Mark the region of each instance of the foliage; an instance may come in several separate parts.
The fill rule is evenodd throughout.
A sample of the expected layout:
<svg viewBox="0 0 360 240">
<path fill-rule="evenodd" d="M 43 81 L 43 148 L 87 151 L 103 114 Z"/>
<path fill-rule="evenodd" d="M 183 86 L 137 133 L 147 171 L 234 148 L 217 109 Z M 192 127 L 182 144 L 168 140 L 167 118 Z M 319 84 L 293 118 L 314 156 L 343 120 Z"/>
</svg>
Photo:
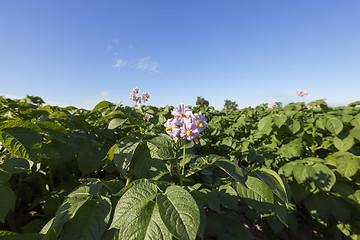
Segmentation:
<svg viewBox="0 0 360 240">
<path fill-rule="evenodd" d="M 39 97 L 33 97 L 17 100 L 0 97 L 0 239 L 101 239 L 283 239 L 358 239 L 360 232 L 360 172 L 360 110 L 355 104 L 331 109 L 320 99 L 309 108 L 303 103 L 294 103 L 269 109 L 265 105 L 233 111 L 218 111 L 208 107 L 193 107 L 192 112 L 202 112 L 208 123 L 199 140 L 199 144 L 181 139 L 176 142 L 167 134 L 164 125 L 172 116 L 173 107 L 168 106 L 157 108 L 149 105 L 136 108 L 102 101 L 91 110 L 45 105 Z M 144 114 L 151 114 L 151 118 L 146 119 Z"/>
<path fill-rule="evenodd" d="M 198 96 L 196 102 L 196 106 L 199 107 L 207 107 L 209 106 L 209 102 L 204 98 L 200 96 Z"/>
<path fill-rule="evenodd" d="M 226 110 L 234 111 L 237 110 L 238 105 L 234 100 L 234 102 L 229 100 L 225 100 L 224 107 L 225 111 Z"/>
</svg>

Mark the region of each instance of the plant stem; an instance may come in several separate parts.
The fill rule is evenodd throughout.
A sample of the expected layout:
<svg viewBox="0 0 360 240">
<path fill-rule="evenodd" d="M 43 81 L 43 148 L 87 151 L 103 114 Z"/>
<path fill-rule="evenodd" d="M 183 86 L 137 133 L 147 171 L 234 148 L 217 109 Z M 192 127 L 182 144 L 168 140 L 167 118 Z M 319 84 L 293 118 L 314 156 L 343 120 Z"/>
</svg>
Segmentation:
<svg viewBox="0 0 360 240">
<path fill-rule="evenodd" d="M 182 172 L 180 176 L 180 186 L 183 186 L 183 181 L 185 177 L 184 174 L 185 176 L 184 171 L 185 167 L 185 163 L 186 147 L 186 140 L 184 140 L 183 155 L 183 161 Z"/>
<path fill-rule="evenodd" d="M 131 179 L 131 177 L 130 176 L 126 176 L 127 181 L 126 182 L 126 186 L 130 183 Z"/>
<path fill-rule="evenodd" d="M 185 153 L 186 149 L 186 140 L 184 141 L 183 156 L 183 160 L 182 173 L 183 177 L 184 175 L 185 161 L 185 157 L 186 151 Z"/>
</svg>

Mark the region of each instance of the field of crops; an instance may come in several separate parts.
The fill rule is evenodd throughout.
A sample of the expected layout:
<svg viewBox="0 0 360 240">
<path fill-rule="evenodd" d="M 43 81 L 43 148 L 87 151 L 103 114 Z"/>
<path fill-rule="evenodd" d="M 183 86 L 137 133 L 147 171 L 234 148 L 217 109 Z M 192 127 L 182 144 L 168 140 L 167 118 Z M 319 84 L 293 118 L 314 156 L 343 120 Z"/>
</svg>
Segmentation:
<svg viewBox="0 0 360 240">
<path fill-rule="evenodd" d="M 360 113 L 359 102 L 341 107 L 329 107 L 323 99 L 307 104 L 303 102 L 271 106 L 264 105 L 238 110 L 216 110 L 211 107 L 164 106 L 159 108 L 144 104 L 131 107 L 104 101 L 99 103 L 92 110 L 44 105 L 42 98 L 28 96 L 21 101 L 0 97 L 0 239 L 53 240 L 59 239 L 115 240 L 149 239 L 156 240 L 179 239 L 183 240 L 210 239 L 226 240 L 251 239 L 360 239 Z"/>
</svg>

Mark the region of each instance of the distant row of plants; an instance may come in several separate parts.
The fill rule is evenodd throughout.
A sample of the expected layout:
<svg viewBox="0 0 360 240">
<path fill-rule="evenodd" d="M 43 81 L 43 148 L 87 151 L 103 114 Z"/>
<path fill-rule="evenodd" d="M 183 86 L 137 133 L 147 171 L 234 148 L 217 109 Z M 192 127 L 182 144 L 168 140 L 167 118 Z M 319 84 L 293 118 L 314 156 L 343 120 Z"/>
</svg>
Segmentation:
<svg viewBox="0 0 360 240">
<path fill-rule="evenodd" d="M 36 240 L 75 239 L 113 240 L 118 239 L 182 239 L 186 240 L 205 239 L 229 240 L 234 239 L 358 239 L 360 235 L 360 156 L 360 102 L 336 108 L 329 107 L 323 99 L 306 104 L 302 102 L 282 106 L 280 102 L 271 106 L 267 104 L 238 110 L 235 106 L 218 111 L 199 98 L 202 103 L 194 107 L 181 105 L 177 107 L 167 106 L 159 108 L 143 104 L 150 99 L 150 95 L 136 88 L 129 94 L 135 105 L 131 107 L 104 101 L 100 102 L 91 110 L 45 105 L 41 98 L 32 95 L 18 101 L 0 96 L 0 239 L 32 239 Z"/>
</svg>

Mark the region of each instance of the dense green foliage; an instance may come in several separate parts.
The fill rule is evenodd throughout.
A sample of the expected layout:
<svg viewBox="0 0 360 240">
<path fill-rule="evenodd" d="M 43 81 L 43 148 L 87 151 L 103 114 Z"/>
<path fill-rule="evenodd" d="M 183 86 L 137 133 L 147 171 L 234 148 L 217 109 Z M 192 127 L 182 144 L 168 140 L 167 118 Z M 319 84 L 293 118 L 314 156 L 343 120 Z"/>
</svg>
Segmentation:
<svg viewBox="0 0 360 240">
<path fill-rule="evenodd" d="M 311 103 L 309 107 L 302 103 L 293 103 L 269 110 L 262 106 L 233 111 L 227 110 L 217 111 L 210 107 L 194 107 L 192 112 L 202 112 L 208 120 L 207 128 L 201 133 L 199 144 L 185 142 L 185 159 L 183 157 L 184 143 L 182 139 L 176 143 L 165 132 L 164 124 L 171 116 L 171 106 L 159 108 L 144 105 L 137 109 L 102 101 L 92 111 L 71 107 L 63 108 L 45 105 L 39 97 L 28 97 L 22 100 L 14 100 L 0 97 L 0 239 L 67 239 L 98 239 L 102 240 L 129 239 L 227 239 L 358 239 L 360 235 L 360 172 L 360 108 L 355 104 L 344 107 L 330 108 L 321 100 Z M 181 173 L 183 160 L 185 160 L 185 175 Z M 148 121 L 145 117 L 145 113 L 152 115 Z"/>
<path fill-rule="evenodd" d="M 224 110 L 229 110 L 233 111 L 237 110 L 238 106 L 238 105 L 235 101 L 225 100 L 224 106 Z"/>
<path fill-rule="evenodd" d="M 205 98 L 201 97 L 198 96 L 196 102 L 196 106 L 199 107 L 208 107 L 209 105 L 209 103 Z"/>
</svg>

